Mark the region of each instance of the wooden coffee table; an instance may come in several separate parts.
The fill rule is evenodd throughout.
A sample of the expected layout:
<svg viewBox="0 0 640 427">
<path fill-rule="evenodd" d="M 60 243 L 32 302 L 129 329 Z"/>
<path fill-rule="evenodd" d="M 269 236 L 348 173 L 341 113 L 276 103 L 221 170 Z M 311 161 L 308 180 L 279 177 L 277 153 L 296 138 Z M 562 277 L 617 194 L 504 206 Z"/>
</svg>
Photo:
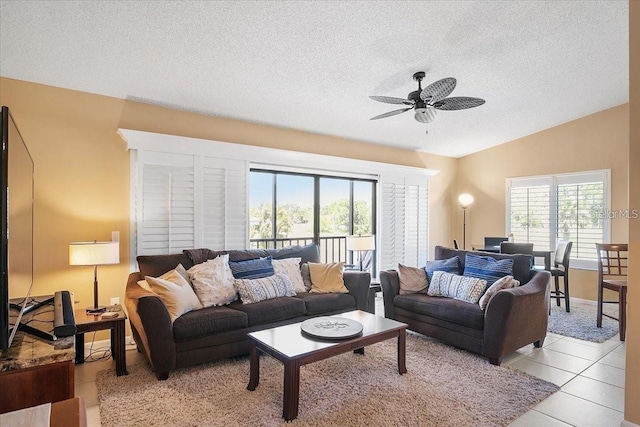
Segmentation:
<svg viewBox="0 0 640 427">
<path fill-rule="evenodd" d="M 301 332 L 300 323 L 282 326 L 250 333 L 248 335 L 252 344 L 250 352 L 250 379 L 247 389 L 251 391 L 255 390 L 259 383 L 259 351 L 269 355 L 284 363 L 283 418 L 287 421 L 294 420 L 298 416 L 300 367 L 304 365 L 344 353 L 352 351 L 364 354 L 364 347 L 378 342 L 397 337 L 397 352 L 398 370 L 401 375 L 407 372 L 405 361 L 406 337 L 406 324 L 361 311 L 354 311 L 335 315 L 335 317 L 342 317 L 358 321 L 363 325 L 362 335 L 353 338 L 329 341 L 310 338 Z"/>
</svg>

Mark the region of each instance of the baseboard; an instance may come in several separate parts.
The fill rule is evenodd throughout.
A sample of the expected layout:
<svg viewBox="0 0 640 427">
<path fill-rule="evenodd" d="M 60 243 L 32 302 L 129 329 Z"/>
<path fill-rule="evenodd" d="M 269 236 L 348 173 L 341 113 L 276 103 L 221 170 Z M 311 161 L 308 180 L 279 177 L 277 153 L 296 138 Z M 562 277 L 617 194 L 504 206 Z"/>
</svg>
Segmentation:
<svg viewBox="0 0 640 427">
<path fill-rule="evenodd" d="M 587 305 L 591 305 L 595 306 L 597 305 L 597 301 L 584 299 L 574 297 L 570 297 L 570 301 L 574 301 L 579 303 Z"/>
<path fill-rule="evenodd" d="M 640 425 L 636 424 L 626 420 L 623 420 L 620 425 L 620 427 L 640 427 Z"/>
</svg>

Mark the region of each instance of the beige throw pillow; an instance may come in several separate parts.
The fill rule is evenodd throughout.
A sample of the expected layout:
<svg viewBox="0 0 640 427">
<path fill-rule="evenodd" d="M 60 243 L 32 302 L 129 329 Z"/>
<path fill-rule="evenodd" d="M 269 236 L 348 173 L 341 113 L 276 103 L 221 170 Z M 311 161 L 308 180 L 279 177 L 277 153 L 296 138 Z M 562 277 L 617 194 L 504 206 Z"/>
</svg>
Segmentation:
<svg viewBox="0 0 640 427">
<path fill-rule="evenodd" d="M 296 293 L 300 293 L 307 292 L 302 278 L 300 264 L 301 258 L 287 258 L 285 259 L 273 259 L 272 264 L 276 274 L 279 273 L 283 273 L 288 276 Z"/>
<path fill-rule="evenodd" d="M 313 293 L 348 293 L 348 290 L 345 286 L 343 276 L 344 262 L 327 264 L 315 263 L 308 263 L 312 286 L 310 292 Z"/>
<path fill-rule="evenodd" d="M 519 286 L 520 282 L 517 280 L 515 280 L 513 276 L 504 276 L 493 283 L 486 291 L 479 300 L 479 304 L 482 310 L 485 310 L 489 302 L 497 292 L 501 290 Z"/>
<path fill-rule="evenodd" d="M 201 304 L 188 281 L 181 273 L 184 269 L 180 264 L 176 269 L 172 270 L 157 278 L 146 276 L 145 279 L 152 291 L 159 295 L 159 296 L 167 308 L 172 322 L 180 316 L 185 313 L 193 310 L 202 308 Z"/>
<path fill-rule="evenodd" d="M 303 263 L 301 266 L 301 274 L 306 292 L 309 292 L 312 286 L 312 284 L 309 270 L 309 266 L 308 261 L 307 263 Z"/>
<path fill-rule="evenodd" d="M 198 298 L 204 307 L 224 305 L 237 300 L 237 293 L 234 287 L 234 277 L 228 263 L 229 255 L 225 254 L 195 265 L 187 271 L 190 280 L 194 290 Z"/>
<path fill-rule="evenodd" d="M 428 286 L 427 276 L 425 270 L 421 268 L 412 267 L 399 264 L 398 267 L 398 272 L 400 288 L 399 292 L 400 294 L 421 293 L 426 293 Z"/>
</svg>

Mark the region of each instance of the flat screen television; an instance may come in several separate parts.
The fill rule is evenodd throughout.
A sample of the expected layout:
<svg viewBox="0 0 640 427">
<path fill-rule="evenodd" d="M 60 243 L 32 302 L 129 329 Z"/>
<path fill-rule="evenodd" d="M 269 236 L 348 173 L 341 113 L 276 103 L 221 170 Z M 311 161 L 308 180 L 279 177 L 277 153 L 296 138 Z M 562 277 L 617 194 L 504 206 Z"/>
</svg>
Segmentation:
<svg viewBox="0 0 640 427">
<path fill-rule="evenodd" d="M 0 165 L 0 205 L 1 219 L 0 230 L 1 236 L 0 259 L 1 268 L 0 287 L 0 350 L 5 350 L 10 346 L 24 313 L 34 306 L 33 299 L 29 299 L 33 282 L 34 186 L 34 162 L 7 106 L 1 106 L 1 132 L 2 154 Z"/>
</svg>

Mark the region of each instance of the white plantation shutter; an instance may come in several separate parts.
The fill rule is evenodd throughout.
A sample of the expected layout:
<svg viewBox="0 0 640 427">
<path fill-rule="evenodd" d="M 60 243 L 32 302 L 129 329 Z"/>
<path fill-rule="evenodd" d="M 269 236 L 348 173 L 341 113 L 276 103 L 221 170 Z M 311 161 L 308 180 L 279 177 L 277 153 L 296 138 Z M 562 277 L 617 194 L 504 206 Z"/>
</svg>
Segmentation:
<svg viewBox="0 0 640 427">
<path fill-rule="evenodd" d="M 595 244 L 608 241 L 610 222 L 605 213 L 609 211 L 609 170 L 537 177 L 507 179 L 507 232 L 513 233 L 515 242 L 533 242 L 535 250 L 554 250 L 559 241 L 572 241 L 571 266 L 579 268 L 595 268 L 596 257 Z"/>
<path fill-rule="evenodd" d="M 381 177 L 381 208 L 382 220 L 379 226 L 381 230 L 380 252 L 381 270 L 397 269 L 399 263 L 414 266 L 425 266 L 428 254 L 428 183 L 415 184 L 405 177 Z"/>
<path fill-rule="evenodd" d="M 229 249 L 243 249 L 247 247 L 248 234 L 247 215 L 247 175 L 246 162 L 242 161 L 205 158 L 203 162 L 203 192 L 202 196 L 203 202 L 203 242 L 202 246 L 216 250 Z"/>
<path fill-rule="evenodd" d="M 134 156 L 136 174 L 135 187 L 136 223 L 136 255 L 144 255 L 178 253 L 185 249 L 204 247 L 216 250 L 225 249 L 238 249 L 247 247 L 247 162 L 192 155 L 179 155 L 168 153 L 141 151 Z"/>
</svg>

